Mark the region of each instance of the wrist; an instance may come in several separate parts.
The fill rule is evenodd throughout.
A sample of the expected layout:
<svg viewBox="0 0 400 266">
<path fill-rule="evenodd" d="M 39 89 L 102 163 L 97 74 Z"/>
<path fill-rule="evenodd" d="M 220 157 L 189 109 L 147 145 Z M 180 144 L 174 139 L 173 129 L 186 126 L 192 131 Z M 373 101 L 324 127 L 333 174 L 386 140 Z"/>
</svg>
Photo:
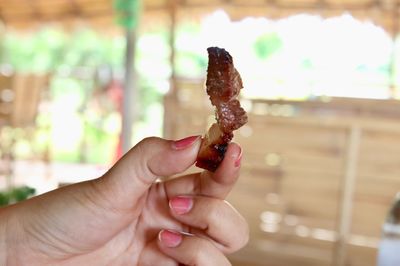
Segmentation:
<svg viewBox="0 0 400 266">
<path fill-rule="evenodd" d="M 18 248 L 16 244 L 17 243 L 16 238 L 16 230 L 15 221 L 18 221 L 14 214 L 15 214 L 17 208 L 13 205 L 11 206 L 0 208 L 0 265 L 4 265 L 9 266 L 14 265 L 18 265 L 17 261 L 19 260 L 17 256 L 17 252 L 16 252 Z"/>
<path fill-rule="evenodd" d="M 7 208 L 1 208 L 0 211 L 0 265 L 7 265 L 8 247 L 7 248 L 8 242 L 7 240 L 8 236 L 8 229 L 7 231 L 8 224 L 7 226 L 8 222 Z"/>
</svg>

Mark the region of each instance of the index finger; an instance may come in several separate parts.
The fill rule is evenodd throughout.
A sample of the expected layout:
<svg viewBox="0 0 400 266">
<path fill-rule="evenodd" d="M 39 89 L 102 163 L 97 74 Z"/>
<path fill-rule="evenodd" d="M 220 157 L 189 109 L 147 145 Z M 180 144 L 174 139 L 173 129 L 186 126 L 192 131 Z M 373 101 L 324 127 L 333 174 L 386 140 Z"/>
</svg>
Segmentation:
<svg viewBox="0 0 400 266">
<path fill-rule="evenodd" d="M 240 146 L 234 142 L 229 145 L 224 158 L 217 170 L 215 172 L 205 171 L 169 180 L 164 183 L 165 188 L 168 198 L 170 198 L 179 195 L 191 194 L 211 197 L 225 199 L 238 179 L 240 170 L 240 164 L 242 156 L 242 150 Z"/>
</svg>

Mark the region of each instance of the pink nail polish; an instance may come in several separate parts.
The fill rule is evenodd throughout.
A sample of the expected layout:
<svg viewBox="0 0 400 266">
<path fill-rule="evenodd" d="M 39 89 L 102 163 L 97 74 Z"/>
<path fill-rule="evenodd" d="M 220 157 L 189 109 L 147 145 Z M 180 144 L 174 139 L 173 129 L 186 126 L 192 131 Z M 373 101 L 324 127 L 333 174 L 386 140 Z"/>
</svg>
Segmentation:
<svg viewBox="0 0 400 266">
<path fill-rule="evenodd" d="M 159 237 L 159 241 L 167 247 L 173 248 L 171 247 L 177 247 L 182 241 L 182 235 L 179 233 L 175 231 L 169 230 L 161 230 L 158 237 Z"/>
<path fill-rule="evenodd" d="M 173 142 L 172 147 L 177 150 L 185 149 L 186 148 L 190 146 L 197 141 L 198 138 L 200 138 L 200 136 L 189 136 L 191 137 L 184 138 Z"/>
<path fill-rule="evenodd" d="M 174 198 L 173 198 L 169 201 L 169 205 L 172 210 L 177 214 L 180 215 L 188 213 L 191 209 L 193 205 L 193 199 L 189 197 L 179 196 Z"/>
<path fill-rule="evenodd" d="M 242 155 L 242 150 L 240 147 L 240 151 L 239 154 L 236 159 L 234 163 L 235 168 L 236 167 L 239 167 L 241 165 Z"/>
</svg>

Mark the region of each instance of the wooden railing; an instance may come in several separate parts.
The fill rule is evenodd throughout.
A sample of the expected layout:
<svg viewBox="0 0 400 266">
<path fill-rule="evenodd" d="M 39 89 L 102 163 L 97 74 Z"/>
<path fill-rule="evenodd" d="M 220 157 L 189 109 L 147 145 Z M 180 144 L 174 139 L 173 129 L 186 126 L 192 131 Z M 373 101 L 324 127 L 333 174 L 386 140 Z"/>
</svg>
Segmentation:
<svg viewBox="0 0 400 266">
<path fill-rule="evenodd" d="M 244 154 L 241 177 L 229 199 L 247 219 L 251 228 L 251 240 L 247 247 L 230 258 L 234 265 L 274 265 L 341 266 L 345 265 L 360 266 L 376 265 L 376 258 L 383 222 L 395 195 L 400 189 L 400 102 L 377 100 L 342 99 L 336 98 L 305 102 L 254 100 L 242 100 L 249 113 L 249 122 L 235 134 L 235 141 L 243 146 Z M 174 96 L 169 95 L 166 99 L 166 137 L 175 139 L 190 135 L 203 133 L 212 119 L 212 112 L 201 84 L 179 83 Z M 193 167 L 190 171 L 199 171 Z"/>
</svg>

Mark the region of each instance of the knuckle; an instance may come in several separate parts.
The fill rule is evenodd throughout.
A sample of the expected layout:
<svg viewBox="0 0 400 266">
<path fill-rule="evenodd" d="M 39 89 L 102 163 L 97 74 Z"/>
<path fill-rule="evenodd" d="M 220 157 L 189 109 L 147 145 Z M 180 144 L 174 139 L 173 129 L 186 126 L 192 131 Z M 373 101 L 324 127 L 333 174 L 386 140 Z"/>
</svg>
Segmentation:
<svg viewBox="0 0 400 266">
<path fill-rule="evenodd" d="M 244 222 L 244 229 L 242 241 L 240 248 L 242 248 L 247 245 L 250 239 L 250 231 L 248 222 L 243 218 Z"/>
<path fill-rule="evenodd" d="M 190 252 L 185 252 L 188 256 L 186 262 L 185 260 L 185 265 L 192 266 L 214 265 L 223 266 L 227 266 L 231 265 L 228 259 L 223 254 L 210 240 L 198 237 L 196 237 L 191 240 L 195 242 L 192 243 Z"/>
<path fill-rule="evenodd" d="M 215 227 L 221 223 L 221 219 L 224 219 L 224 213 L 222 204 L 219 203 L 222 203 L 216 200 L 213 200 L 208 202 L 203 202 L 205 203 L 203 207 L 202 215 L 197 219 L 199 219 L 198 223 L 200 227 L 202 230 L 206 230 L 208 231 Z"/>
<path fill-rule="evenodd" d="M 227 253 L 233 253 L 239 250 L 248 244 L 249 240 L 250 230 L 249 225 L 247 221 L 229 202 L 225 201 L 228 207 L 229 206 L 230 207 L 231 215 L 232 226 L 235 228 L 234 232 L 231 236 L 226 246 L 227 250 Z"/>
<path fill-rule="evenodd" d="M 207 210 L 209 213 L 209 217 L 210 215 L 211 222 L 220 222 L 221 218 L 223 218 L 224 214 L 225 212 L 226 214 L 226 206 L 225 202 L 217 199 L 210 201 L 207 205 Z"/>
<path fill-rule="evenodd" d="M 137 145 L 137 146 L 144 147 L 145 147 L 151 144 L 159 141 L 160 139 L 157 137 L 151 136 L 153 137 L 147 137 L 141 140 Z"/>
<path fill-rule="evenodd" d="M 168 167 L 170 167 L 172 172 L 177 173 L 181 173 L 185 171 L 187 167 L 186 166 L 179 163 L 173 163 Z"/>
<path fill-rule="evenodd" d="M 172 151 L 171 145 L 170 141 L 157 137 L 146 137 L 137 144 L 136 148 L 138 151 L 146 161 L 147 166 L 151 166 L 149 170 L 158 170 L 162 172 L 175 173 L 180 173 L 184 171 L 188 168 L 187 164 L 181 162 Z"/>
<path fill-rule="evenodd" d="M 232 265 L 228 259 L 226 259 L 224 263 L 225 266 L 232 266 Z"/>
<path fill-rule="evenodd" d="M 207 265 L 206 262 L 206 257 L 204 253 L 205 248 L 205 244 L 203 240 L 199 239 L 196 244 L 196 246 L 188 259 L 188 264 L 192 266 L 203 265 Z"/>
<path fill-rule="evenodd" d="M 247 222 L 242 215 L 238 214 L 239 216 L 239 224 L 237 227 L 237 232 L 238 238 L 235 242 L 235 245 L 232 247 L 234 252 L 239 250 L 248 244 L 249 240 L 249 234 L 250 236 L 249 230 L 250 232 L 249 226 Z"/>
<path fill-rule="evenodd" d="M 161 139 L 157 137 L 146 137 L 138 143 L 135 147 L 136 150 L 138 155 L 141 155 L 135 158 L 138 160 L 138 163 L 135 170 L 139 176 L 157 176 L 150 165 L 152 160 L 154 156 L 153 151 L 154 153 L 154 149 L 158 143 L 160 143 Z"/>
</svg>

